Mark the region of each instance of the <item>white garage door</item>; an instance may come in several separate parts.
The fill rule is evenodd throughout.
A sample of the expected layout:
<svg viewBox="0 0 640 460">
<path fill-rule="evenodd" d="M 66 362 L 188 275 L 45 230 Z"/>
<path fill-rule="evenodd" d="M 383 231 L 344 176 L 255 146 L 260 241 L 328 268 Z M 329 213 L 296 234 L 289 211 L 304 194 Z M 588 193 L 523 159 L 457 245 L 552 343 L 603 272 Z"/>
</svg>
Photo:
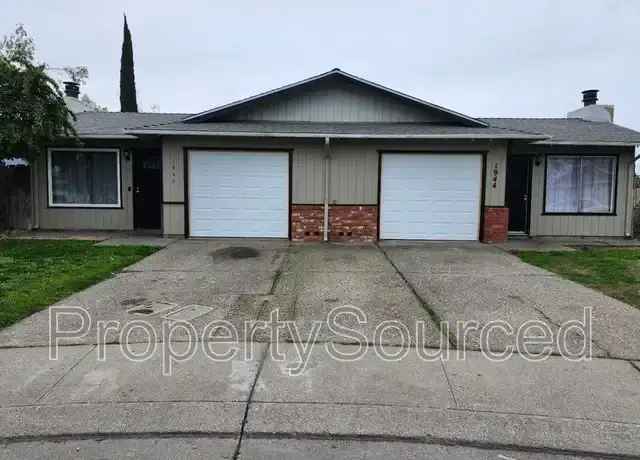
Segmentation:
<svg viewBox="0 0 640 460">
<path fill-rule="evenodd" d="M 480 154 L 411 154 L 389 153 L 382 156 L 380 235 L 381 239 L 452 240 L 477 240 L 479 236 L 482 158 Z"/>
<path fill-rule="evenodd" d="M 198 237 L 269 237 L 284 238 L 288 237 L 289 193 L 289 157 L 288 152 L 202 151 L 193 149 L 189 154 L 189 201 L 190 235 Z"/>
</svg>

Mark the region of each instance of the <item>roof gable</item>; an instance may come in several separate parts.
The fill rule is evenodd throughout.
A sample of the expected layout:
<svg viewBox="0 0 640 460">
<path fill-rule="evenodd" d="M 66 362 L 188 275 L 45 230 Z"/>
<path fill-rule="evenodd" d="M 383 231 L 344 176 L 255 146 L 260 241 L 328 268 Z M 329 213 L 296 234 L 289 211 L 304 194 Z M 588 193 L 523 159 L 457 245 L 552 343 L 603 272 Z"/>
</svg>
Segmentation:
<svg viewBox="0 0 640 460">
<path fill-rule="evenodd" d="M 314 77 L 188 117 L 184 121 L 189 123 L 220 121 L 289 121 L 312 122 L 411 122 L 459 124 L 465 126 L 487 126 L 484 122 L 473 118 L 368 81 L 337 69 Z"/>
</svg>

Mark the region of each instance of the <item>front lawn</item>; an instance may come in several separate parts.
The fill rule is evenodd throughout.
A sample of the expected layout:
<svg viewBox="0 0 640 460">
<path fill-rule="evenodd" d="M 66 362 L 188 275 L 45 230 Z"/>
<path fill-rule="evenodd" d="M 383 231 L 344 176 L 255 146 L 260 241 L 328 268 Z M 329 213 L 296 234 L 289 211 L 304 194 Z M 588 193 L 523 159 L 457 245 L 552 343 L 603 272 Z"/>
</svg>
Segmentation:
<svg viewBox="0 0 640 460">
<path fill-rule="evenodd" d="M 524 251 L 517 254 L 523 261 L 556 273 L 566 278 L 603 292 L 608 295 L 634 306 L 640 309 L 640 249 L 620 249 L 589 248 L 578 250 L 574 252 L 546 252 Z"/>
<path fill-rule="evenodd" d="M 109 277 L 114 273 L 160 249 L 148 246 L 95 246 L 93 241 L 51 240 L 9 240 L 0 240 L 0 328 L 5 327 L 72 294 Z"/>
</svg>

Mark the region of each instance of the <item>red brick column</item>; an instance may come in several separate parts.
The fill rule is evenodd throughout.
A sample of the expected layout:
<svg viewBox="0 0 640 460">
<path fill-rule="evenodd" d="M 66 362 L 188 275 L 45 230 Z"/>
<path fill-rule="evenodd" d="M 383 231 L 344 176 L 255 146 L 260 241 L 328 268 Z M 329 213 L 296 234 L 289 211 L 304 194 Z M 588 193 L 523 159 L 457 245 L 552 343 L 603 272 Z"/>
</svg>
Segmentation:
<svg viewBox="0 0 640 460">
<path fill-rule="evenodd" d="M 291 205 L 291 237 L 292 241 L 323 241 L 323 231 L 324 209 L 323 205 Z"/>
<path fill-rule="evenodd" d="M 350 241 L 357 242 L 374 241 L 377 239 L 378 223 L 378 207 L 374 205 L 331 205 L 329 211 L 329 224 L 330 234 L 329 239 L 333 241 Z"/>
<path fill-rule="evenodd" d="M 509 209 L 505 207 L 484 207 L 483 218 L 482 242 L 487 243 L 497 243 L 506 241 L 508 238 Z"/>
</svg>

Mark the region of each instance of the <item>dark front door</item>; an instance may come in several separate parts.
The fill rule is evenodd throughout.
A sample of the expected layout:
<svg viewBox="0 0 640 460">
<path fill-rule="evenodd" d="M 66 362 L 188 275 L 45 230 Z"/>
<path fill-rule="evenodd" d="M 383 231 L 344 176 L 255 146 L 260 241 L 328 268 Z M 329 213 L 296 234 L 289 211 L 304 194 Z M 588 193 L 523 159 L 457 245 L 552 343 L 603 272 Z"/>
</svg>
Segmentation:
<svg viewBox="0 0 640 460">
<path fill-rule="evenodd" d="M 530 157 L 510 156 L 507 161 L 506 184 L 506 202 L 509 209 L 509 225 L 508 230 L 514 232 L 529 232 L 529 204 L 531 161 Z"/>
<path fill-rule="evenodd" d="M 133 190 L 134 200 L 134 227 L 142 229 L 161 229 L 162 180 L 162 171 L 161 152 L 157 151 L 135 151 L 133 154 L 133 180 L 134 186 Z"/>
</svg>

